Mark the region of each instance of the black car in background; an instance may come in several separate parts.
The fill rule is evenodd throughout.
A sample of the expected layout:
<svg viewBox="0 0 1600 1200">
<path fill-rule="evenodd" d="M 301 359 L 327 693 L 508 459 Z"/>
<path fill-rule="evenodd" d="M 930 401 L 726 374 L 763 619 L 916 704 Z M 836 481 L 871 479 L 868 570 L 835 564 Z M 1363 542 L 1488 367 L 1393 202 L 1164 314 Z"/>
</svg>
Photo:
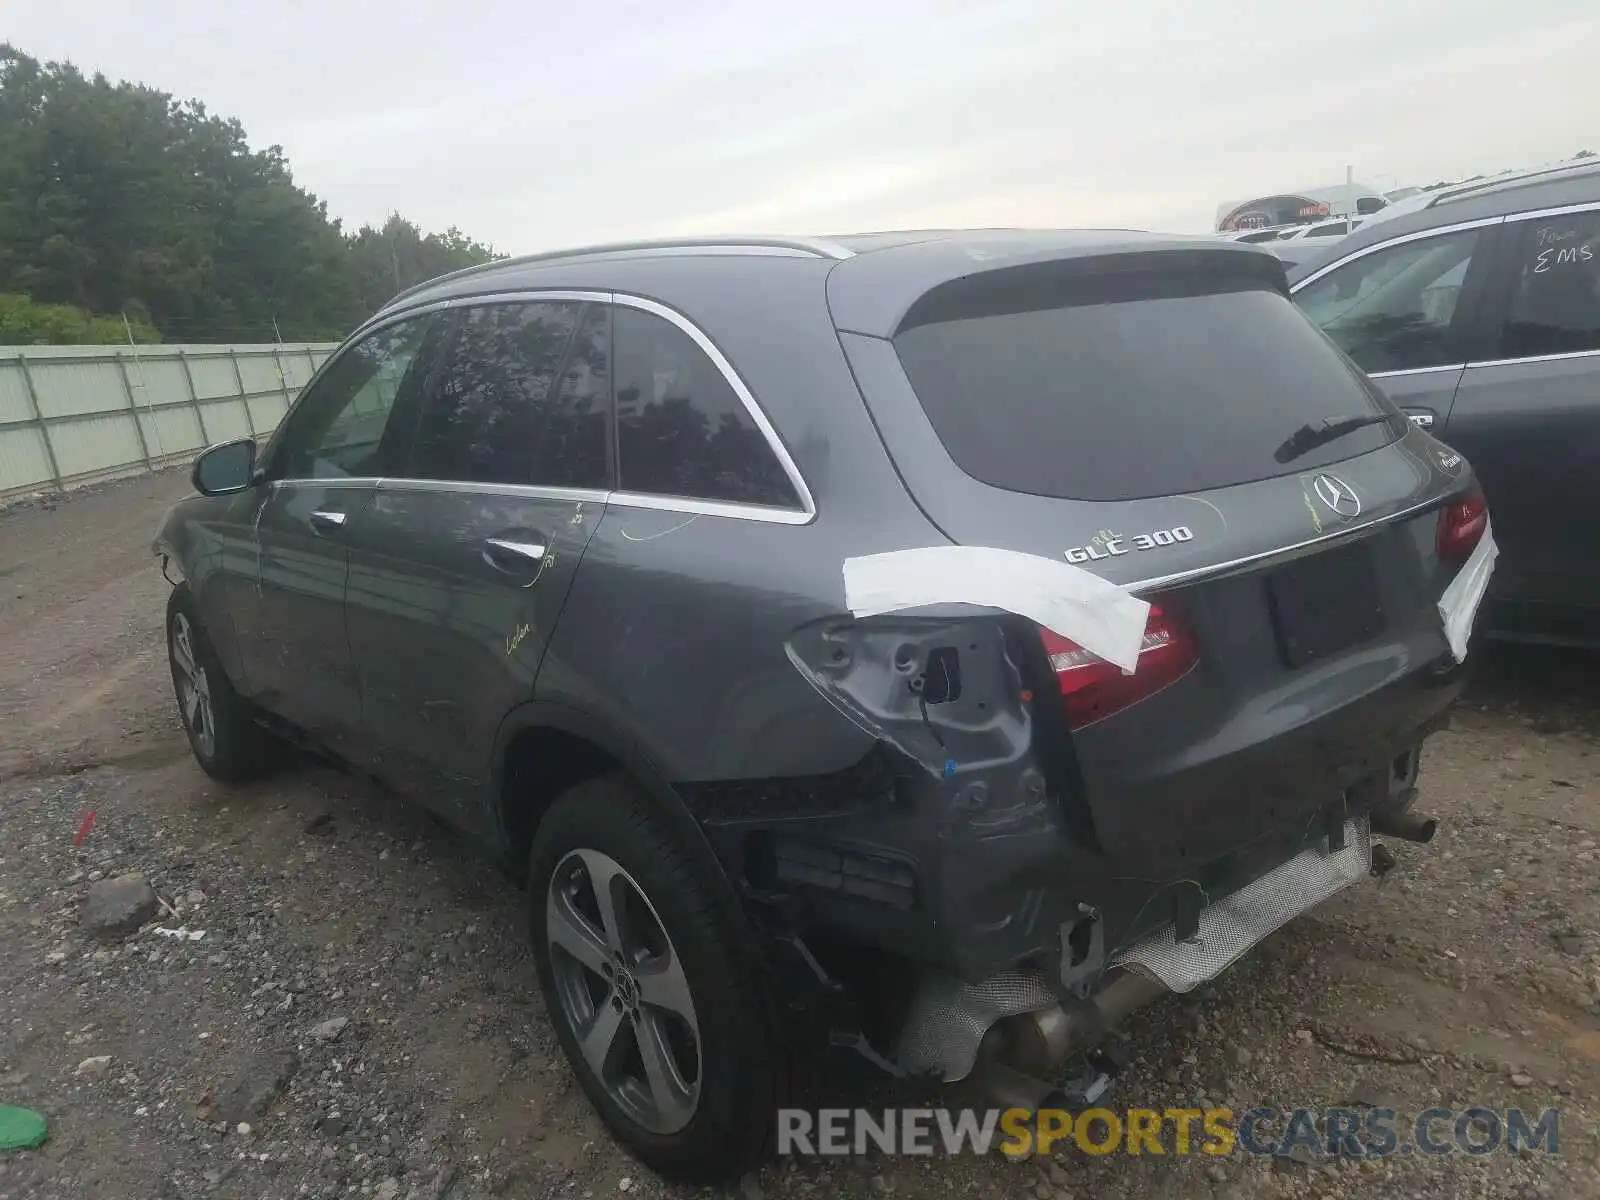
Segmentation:
<svg viewBox="0 0 1600 1200">
<path fill-rule="evenodd" d="M 1600 160 L 1581 160 L 1564 166 L 1489 178 L 1439 191 L 1401 215 L 1380 214 L 1318 255 L 1288 268 L 1295 301 L 1417 422 L 1471 461 L 1491 504 L 1500 554 L 1484 616 L 1487 633 L 1505 638 L 1600 646 Z"/>
</svg>

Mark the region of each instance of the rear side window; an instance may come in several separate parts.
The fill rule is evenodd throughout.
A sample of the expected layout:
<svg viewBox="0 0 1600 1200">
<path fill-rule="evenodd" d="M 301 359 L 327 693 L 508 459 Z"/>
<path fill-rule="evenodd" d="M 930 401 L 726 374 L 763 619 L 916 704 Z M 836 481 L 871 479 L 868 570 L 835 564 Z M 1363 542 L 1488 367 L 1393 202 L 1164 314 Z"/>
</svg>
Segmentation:
<svg viewBox="0 0 1600 1200">
<path fill-rule="evenodd" d="M 1511 358 L 1600 350 L 1600 212 L 1593 211 L 1529 223 L 1522 233 L 1514 285 L 1498 357 Z"/>
<path fill-rule="evenodd" d="M 614 312 L 619 481 L 621 491 L 765 506 L 799 507 L 798 496 L 770 444 L 723 373 L 686 333 L 659 315 L 619 305 Z"/>
<path fill-rule="evenodd" d="M 606 308 L 573 302 L 538 302 L 474 307 L 463 312 L 451 351 L 426 401 L 417 433 L 409 476 L 416 478 L 507 484 L 601 488 L 608 487 L 607 423 L 608 379 Z"/>
<path fill-rule="evenodd" d="M 1162 271 L 1070 286 L 1066 303 L 1011 310 L 1003 295 L 990 295 L 972 313 L 957 311 L 901 331 L 894 339 L 902 364 L 937 434 L 957 465 L 980 481 L 1010 490 L 1057 497 L 1109 501 L 1197 491 L 1304 471 L 1381 447 L 1396 435 L 1386 423 L 1360 429 L 1283 462 L 1284 442 L 1305 425 L 1394 412 L 1280 291 L 1243 281 L 1235 288 Z"/>
</svg>

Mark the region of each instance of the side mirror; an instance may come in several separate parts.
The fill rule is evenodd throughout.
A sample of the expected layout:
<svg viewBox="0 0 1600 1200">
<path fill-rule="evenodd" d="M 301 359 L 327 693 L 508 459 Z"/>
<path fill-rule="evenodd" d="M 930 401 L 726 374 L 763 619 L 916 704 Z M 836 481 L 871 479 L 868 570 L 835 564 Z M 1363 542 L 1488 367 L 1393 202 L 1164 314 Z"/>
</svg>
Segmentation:
<svg viewBox="0 0 1600 1200">
<path fill-rule="evenodd" d="M 202 452 L 195 462 L 190 480 L 197 491 L 206 496 L 222 495 L 243 491 L 255 482 L 256 442 L 249 437 L 214 445 Z"/>
</svg>

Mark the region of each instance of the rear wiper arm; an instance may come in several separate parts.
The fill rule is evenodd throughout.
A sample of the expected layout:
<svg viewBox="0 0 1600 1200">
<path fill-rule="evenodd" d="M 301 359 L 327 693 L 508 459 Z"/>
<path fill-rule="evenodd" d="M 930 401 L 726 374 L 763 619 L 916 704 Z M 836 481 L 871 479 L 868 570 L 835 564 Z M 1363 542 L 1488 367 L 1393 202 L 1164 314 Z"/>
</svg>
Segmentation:
<svg viewBox="0 0 1600 1200">
<path fill-rule="evenodd" d="M 1316 425 L 1308 424 L 1301 426 L 1282 443 L 1275 452 L 1275 459 L 1280 463 L 1287 463 L 1320 446 L 1360 429 L 1380 424 L 1389 424 L 1392 419 L 1389 415 L 1380 413 L 1339 419 L 1325 419 Z"/>
</svg>

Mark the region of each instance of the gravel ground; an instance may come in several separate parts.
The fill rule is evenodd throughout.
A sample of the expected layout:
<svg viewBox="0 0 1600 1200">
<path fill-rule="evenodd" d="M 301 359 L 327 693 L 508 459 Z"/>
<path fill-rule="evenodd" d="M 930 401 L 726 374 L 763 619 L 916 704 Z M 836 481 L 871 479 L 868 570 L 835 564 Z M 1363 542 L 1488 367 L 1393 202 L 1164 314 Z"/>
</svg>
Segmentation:
<svg viewBox="0 0 1600 1200">
<path fill-rule="evenodd" d="M 520 894 L 471 849 L 409 803 L 322 768 L 303 766 L 246 789 L 221 788 L 193 766 L 174 713 L 160 632 L 166 588 L 146 549 L 160 511 L 188 487 L 170 472 L 0 514 L 0 1101 L 46 1112 L 53 1135 L 43 1150 L 0 1154 L 0 1197 L 427 1197 L 679 1195 L 610 1143 L 569 1076 L 537 993 Z M 1432 847 L 1394 846 L 1398 867 L 1300 920 L 1200 994 L 1159 1004 L 1132 1027 L 1138 1051 L 1113 1104 L 1156 1108 L 1382 1104 L 1411 1114 L 1433 1105 L 1561 1108 L 1559 1156 L 1398 1158 L 1352 1164 L 1084 1154 L 1064 1148 L 1048 1160 L 867 1158 L 773 1165 L 732 1191 L 747 1197 L 963 1194 L 994 1196 L 1592 1196 L 1600 1193 L 1595 1121 L 1600 1070 L 1600 665 L 1593 657 L 1502 649 L 1485 654 L 1453 728 L 1429 743 L 1419 805 L 1445 822 Z M 80 916 L 93 886 L 131 871 L 146 875 L 158 898 L 151 921 L 128 935 L 91 937 Z"/>
</svg>

